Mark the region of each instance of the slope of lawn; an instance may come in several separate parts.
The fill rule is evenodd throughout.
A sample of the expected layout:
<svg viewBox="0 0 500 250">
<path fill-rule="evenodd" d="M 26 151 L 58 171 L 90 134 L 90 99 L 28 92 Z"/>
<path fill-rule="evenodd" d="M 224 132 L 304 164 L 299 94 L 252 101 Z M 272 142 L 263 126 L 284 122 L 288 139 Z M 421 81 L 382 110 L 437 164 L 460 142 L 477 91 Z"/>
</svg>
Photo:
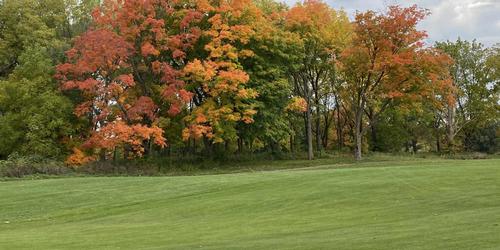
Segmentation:
<svg viewBox="0 0 500 250">
<path fill-rule="evenodd" d="M 167 177 L 95 177 L 10 181 L 0 182 L 0 249 L 242 249 L 475 249 L 500 248 L 500 159 L 484 160 L 419 160 L 404 162 L 367 163 L 349 168 L 338 169 L 335 165 L 288 170 L 217 175 Z"/>
</svg>

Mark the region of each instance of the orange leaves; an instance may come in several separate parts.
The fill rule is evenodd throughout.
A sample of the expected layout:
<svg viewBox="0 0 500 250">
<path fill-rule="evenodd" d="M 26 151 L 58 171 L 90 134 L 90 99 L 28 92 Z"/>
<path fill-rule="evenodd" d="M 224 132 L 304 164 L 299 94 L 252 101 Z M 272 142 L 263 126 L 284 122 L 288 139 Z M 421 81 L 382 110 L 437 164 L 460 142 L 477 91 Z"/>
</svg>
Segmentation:
<svg viewBox="0 0 500 250">
<path fill-rule="evenodd" d="M 297 4 L 286 13 L 285 20 L 285 25 L 288 30 L 295 32 L 303 38 L 311 39 L 313 38 L 331 49 L 338 49 L 338 47 L 344 47 L 350 38 L 351 32 L 351 25 L 346 13 L 343 11 L 337 11 L 331 8 L 324 2 L 317 0 L 307 0 L 302 3 Z"/>
<path fill-rule="evenodd" d="M 182 101 L 187 103 L 188 102 L 192 99 L 193 95 L 194 94 L 190 92 L 183 89 L 180 89 L 179 91 L 179 95 Z"/>
<path fill-rule="evenodd" d="M 142 57 L 143 56 L 148 56 L 150 55 L 157 56 L 161 53 L 151 44 L 152 43 L 146 42 L 142 45 L 141 50 Z"/>
<path fill-rule="evenodd" d="M 151 63 L 152 71 L 155 74 L 160 74 L 162 67 L 162 63 L 158 61 L 155 61 Z"/>
<path fill-rule="evenodd" d="M 199 83 L 211 80 L 215 75 L 216 73 L 213 67 L 212 68 L 212 64 L 206 63 L 203 64 L 199 59 L 195 59 L 191 62 L 190 62 L 184 67 L 183 72 L 185 76 L 186 77 L 190 80 Z"/>
<path fill-rule="evenodd" d="M 65 162 L 67 165 L 74 166 L 82 165 L 89 162 L 95 161 L 95 157 L 89 156 L 88 156 L 78 148 L 73 148 L 73 154 L 72 154 L 67 158 Z"/>
<path fill-rule="evenodd" d="M 386 96 L 391 99 L 401 97 L 405 95 L 401 92 L 396 90 L 392 91 L 389 91 Z"/>
<path fill-rule="evenodd" d="M 191 137 L 199 139 L 200 138 L 204 136 L 211 138 L 213 137 L 212 130 L 213 129 L 209 126 L 202 125 L 198 125 L 194 124 L 196 125 L 191 125 L 183 130 L 182 135 L 183 140 L 187 140 Z"/>
<path fill-rule="evenodd" d="M 178 49 L 175 49 L 172 54 L 172 57 L 176 59 L 181 59 L 185 57 L 186 53 Z"/>
<path fill-rule="evenodd" d="M 253 118 L 252 118 L 257 112 L 256 110 L 252 109 L 247 109 L 243 111 L 243 115 L 241 119 L 244 123 L 248 124 L 254 122 Z"/>
<path fill-rule="evenodd" d="M 256 91 L 243 87 L 249 80 L 248 74 L 242 70 L 238 60 L 242 57 L 250 57 L 254 55 L 252 50 L 240 48 L 250 41 L 251 37 L 255 35 L 256 25 L 262 14 L 250 0 L 239 0 L 237 1 L 224 1 L 211 5 L 205 1 L 198 1 L 201 9 L 213 11 L 213 13 L 207 13 L 208 19 L 208 28 L 203 30 L 202 34 L 208 42 L 202 47 L 209 53 L 208 57 L 201 59 L 197 58 L 187 63 L 183 70 L 183 79 L 190 88 L 198 90 L 204 98 L 204 102 L 199 104 L 193 109 L 193 113 L 185 118 L 188 126 L 183 132 L 183 138 L 205 136 L 212 138 L 214 142 L 221 142 L 226 134 L 228 129 L 222 129 L 221 124 L 229 127 L 234 126 L 239 122 L 249 123 L 253 121 L 252 117 L 254 113 L 253 107 L 243 102 L 257 97 Z"/>
<path fill-rule="evenodd" d="M 291 8 L 287 14 L 286 19 L 286 23 L 289 28 L 304 29 L 311 31 L 317 30 L 320 26 L 329 23 L 333 17 L 330 12 L 331 8 L 325 3 L 317 0 L 307 0 L 302 4 L 298 4 Z"/>
<path fill-rule="evenodd" d="M 74 114 L 79 117 L 81 117 L 90 112 L 91 112 L 92 104 L 94 104 L 90 101 L 89 101 L 78 104 L 75 108 L 74 113 Z"/>
<path fill-rule="evenodd" d="M 253 51 L 244 49 L 245 50 L 241 50 L 239 54 L 239 56 L 243 58 L 252 57 L 255 55 Z"/>
<path fill-rule="evenodd" d="M 121 37 L 110 31 L 102 29 L 89 31 L 76 39 L 73 49 L 67 54 L 69 59 L 72 63 L 59 65 L 57 68 L 59 78 L 63 81 L 65 76 L 73 76 L 87 73 L 91 73 L 100 70 L 104 74 L 122 67 L 126 66 L 126 61 L 132 52 L 132 45 L 126 41 Z"/>
<path fill-rule="evenodd" d="M 126 75 L 121 75 L 116 78 L 116 80 L 122 83 L 126 86 L 131 87 L 135 85 L 135 82 L 132 75 L 130 74 L 124 74 Z"/>
<path fill-rule="evenodd" d="M 151 0 L 105 0 L 93 14 L 93 28 L 76 40 L 73 48 L 67 51 L 68 63 L 58 66 L 58 77 L 64 90 L 77 89 L 81 95 L 82 101 L 74 111 L 79 117 L 88 116 L 92 122 L 88 129 L 91 135 L 84 144 L 89 149 L 111 150 L 115 147 L 129 145 L 140 155 L 144 141 L 154 138 L 157 145 L 163 146 L 161 130 L 153 125 L 163 116 L 189 115 L 184 119 L 186 126 L 183 136 L 205 136 L 220 142 L 226 132 L 239 123 L 250 123 L 255 112 L 250 100 L 257 96 L 256 91 L 244 87 L 250 77 L 242 68 L 240 59 L 254 56 L 247 43 L 254 37 L 256 28 L 264 19 L 259 9 L 249 0 L 211 1 L 205 0 L 183 1 Z"/>
<path fill-rule="evenodd" d="M 173 101 L 170 106 L 167 113 L 171 116 L 174 116 L 180 113 L 181 111 L 181 103 Z"/>
<path fill-rule="evenodd" d="M 236 83 L 246 83 L 249 79 L 249 77 L 247 73 L 241 70 L 233 70 L 231 71 L 220 71 L 219 74 L 218 78 L 222 81 L 238 84 Z"/>
<path fill-rule="evenodd" d="M 203 13 L 199 11 L 193 10 L 187 10 L 187 13 L 180 22 L 179 27 L 182 29 L 186 29 L 190 24 L 199 22 L 203 16 Z M 202 2 L 201 4 L 203 4 Z M 202 6 L 201 8 L 203 8 Z"/>
<path fill-rule="evenodd" d="M 135 153 L 140 156 L 144 151 L 143 142 L 146 140 L 152 139 L 155 144 L 161 147 L 166 146 L 165 140 L 162 129 L 154 125 L 150 127 L 138 124 L 132 125 L 128 125 L 120 120 L 106 125 L 99 130 L 94 132 L 88 141 L 82 146 L 86 148 L 105 149 L 113 149 L 119 146 L 130 145 Z"/>
<path fill-rule="evenodd" d="M 251 89 L 247 89 L 241 88 L 243 89 L 239 89 L 237 95 L 235 95 L 239 98 L 243 99 L 247 99 L 254 98 L 258 96 L 258 94 L 255 90 Z"/>
<path fill-rule="evenodd" d="M 254 98 L 256 95 L 251 90 L 239 89 L 239 86 L 244 84 L 249 81 L 249 77 L 247 73 L 241 70 L 237 70 L 227 71 L 221 70 L 216 78 L 216 83 L 210 92 L 214 95 L 218 95 L 225 92 L 235 92 L 237 97 L 248 98 Z"/>
<path fill-rule="evenodd" d="M 426 91 L 428 77 L 423 77 L 430 68 L 435 67 L 428 64 L 436 58 L 425 53 L 427 49 L 423 47 L 424 32 L 417 30 L 416 26 L 428 13 L 414 6 L 407 8 L 392 6 L 387 13 L 379 14 L 372 11 L 357 14 L 355 24 L 355 35 L 351 46 L 343 52 L 340 58 L 341 68 L 354 83 L 350 83 L 358 89 L 365 89 L 364 94 L 368 96 L 368 100 L 376 100 L 380 98 L 387 98 L 391 99 L 407 97 L 411 98 Z"/>
<path fill-rule="evenodd" d="M 214 8 L 210 3 L 208 0 L 196 0 L 196 5 L 197 3 L 198 9 L 202 12 L 209 12 L 214 10 Z"/>
<path fill-rule="evenodd" d="M 286 111 L 299 112 L 306 112 L 307 110 L 307 103 L 305 99 L 301 97 L 293 97 L 285 109 Z"/>
</svg>

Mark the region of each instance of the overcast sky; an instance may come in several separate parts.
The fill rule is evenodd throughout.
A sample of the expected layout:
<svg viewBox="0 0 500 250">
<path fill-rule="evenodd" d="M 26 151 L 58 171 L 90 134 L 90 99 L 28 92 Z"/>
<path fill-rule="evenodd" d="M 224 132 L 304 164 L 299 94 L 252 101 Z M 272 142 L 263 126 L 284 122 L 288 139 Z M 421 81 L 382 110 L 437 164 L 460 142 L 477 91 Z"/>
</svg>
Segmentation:
<svg viewBox="0 0 500 250">
<path fill-rule="evenodd" d="M 475 38 L 482 43 L 489 46 L 500 42 L 500 0 L 401 0 L 324 0 L 327 4 L 337 9 L 343 8 L 352 18 L 357 10 L 362 11 L 369 9 L 377 11 L 382 11 L 387 6 L 395 4 L 406 6 L 416 4 L 420 7 L 425 8 L 430 10 L 432 14 L 428 17 L 420 24 L 420 28 L 426 30 L 429 35 L 428 43 L 445 40 L 455 40 L 460 36 L 462 39 L 471 40 Z M 297 2 L 296 0 L 284 0 L 287 4 L 291 6 Z"/>
</svg>

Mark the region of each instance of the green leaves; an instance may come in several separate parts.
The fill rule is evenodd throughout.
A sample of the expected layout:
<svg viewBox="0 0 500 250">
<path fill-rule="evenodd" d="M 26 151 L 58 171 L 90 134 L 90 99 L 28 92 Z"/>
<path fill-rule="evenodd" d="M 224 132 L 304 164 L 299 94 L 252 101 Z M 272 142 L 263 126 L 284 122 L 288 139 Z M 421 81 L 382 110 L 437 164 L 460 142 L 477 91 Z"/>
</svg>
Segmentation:
<svg viewBox="0 0 500 250">
<path fill-rule="evenodd" d="M 46 49 L 39 47 L 33 47 L 27 49 L 19 58 L 20 63 L 6 81 L 0 81 L 0 125 L 0 134 L 4 136 L 5 140 L 0 140 L 0 156 L 6 156 L 15 151 L 24 154 L 33 154 L 50 157 L 60 156 L 65 150 L 62 140 L 71 133 L 72 127 L 70 123 L 71 115 L 71 102 L 59 93 L 51 74 L 54 70 Z"/>
</svg>

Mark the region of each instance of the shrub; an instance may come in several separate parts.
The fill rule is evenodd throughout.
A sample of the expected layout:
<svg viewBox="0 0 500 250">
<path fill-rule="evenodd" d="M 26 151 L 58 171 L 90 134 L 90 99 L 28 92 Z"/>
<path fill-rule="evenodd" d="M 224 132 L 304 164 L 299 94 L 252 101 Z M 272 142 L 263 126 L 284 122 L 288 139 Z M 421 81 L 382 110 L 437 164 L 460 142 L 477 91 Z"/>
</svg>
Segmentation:
<svg viewBox="0 0 500 250">
<path fill-rule="evenodd" d="M 14 153 L 9 156 L 7 160 L 0 161 L 0 177 L 8 177 L 21 178 L 25 176 L 32 175 L 61 175 L 68 174 L 72 171 L 61 162 L 54 160 L 41 157 L 36 155 L 32 156 L 22 156 L 18 154 Z"/>
</svg>

